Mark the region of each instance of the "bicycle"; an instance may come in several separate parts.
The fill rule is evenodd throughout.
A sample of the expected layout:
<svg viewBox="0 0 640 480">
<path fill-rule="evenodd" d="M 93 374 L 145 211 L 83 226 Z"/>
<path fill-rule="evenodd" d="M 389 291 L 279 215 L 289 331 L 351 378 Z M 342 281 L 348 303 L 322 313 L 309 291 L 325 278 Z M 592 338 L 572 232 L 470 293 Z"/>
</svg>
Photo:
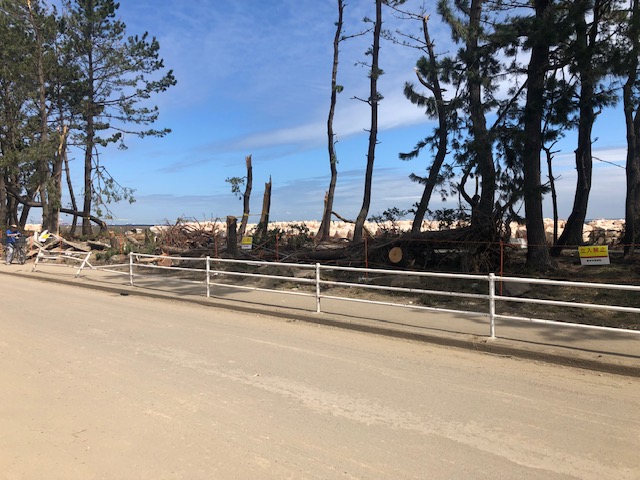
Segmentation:
<svg viewBox="0 0 640 480">
<path fill-rule="evenodd" d="M 27 238 L 20 236 L 15 237 L 14 250 L 13 258 L 17 260 L 20 265 L 23 265 L 26 261 L 26 253 L 25 249 Z"/>
</svg>

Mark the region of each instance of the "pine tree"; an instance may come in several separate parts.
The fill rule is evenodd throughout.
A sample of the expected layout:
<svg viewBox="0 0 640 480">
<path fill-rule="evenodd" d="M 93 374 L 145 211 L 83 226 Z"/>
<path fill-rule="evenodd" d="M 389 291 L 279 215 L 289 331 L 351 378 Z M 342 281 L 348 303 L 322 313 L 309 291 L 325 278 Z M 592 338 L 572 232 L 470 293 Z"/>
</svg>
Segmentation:
<svg viewBox="0 0 640 480">
<path fill-rule="evenodd" d="M 526 104 L 524 108 L 524 136 L 522 157 L 523 161 L 523 175 L 524 201 L 528 243 L 527 256 L 527 269 L 542 271 L 552 266 L 547 247 L 542 208 L 541 165 L 540 161 L 543 144 L 543 129 L 545 79 L 550 68 L 550 49 L 553 36 L 549 32 L 555 31 L 552 26 L 553 8 L 551 0 L 534 0 L 535 16 L 528 30 L 527 46 L 532 50 L 527 72 L 527 87 Z"/>
<path fill-rule="evenodd" d="M 328 237 L 330 233 L 331 222 L 335 190 L 337 181 L 337 155 L 335 147 L 334 120 L 335 110 L 337 102 L 337 96 L 343 89 L 337 82 L 338 67 L 339 61 L 340 44 L 344 39 L 342 32 L 343 28 L 343 19 L 345 6 L 343 0 L 337 0 L 338 12 L 338 19 L 336 22 L 336 29 L 333 44 L 333 52 L 330 107 L 327 122 L 328 150 L 330 169 L 330 181 L 329 188 L 326 194 L 322 219 L 317 236 L 318 242 Z"/>
<path fill-rule="evenodd" d="M 616 46 L 616 72 L 623 80 L 623 90 L 622 94 L 626 129 L 627 150 L 626 165 L 625 231 L 623 240 L 625 257 L 633 256 L 636 249 L 640 244 L 640 87 L 638 83 L 638 76 L 640 64 L 640 0 L 632 0 L 627 12 L 620 17 L 625 20 L 621 23 L 619 40 Z"/>
<path fill-rule="evenodd" d="M 0 3 L 0 27 L 2 71 L 0 75 L 0 122 L 3 126 L 0 136 L 0 147 L 2 155 L 2 223 L 25 223 L 32 207 L 42 207 L 37 197 L 46 197 L 46 184 L 48 177 L 48 162 L 51 151 L 48 139 L 47 104 L 45 65 L 51 31 L 51 22 L 36 0 L 26 2 L 4 1 Z"/>
<path fill-rule="evenodd" d="M 434 47 L 434 43 L 431 39 L 428 26 L 429 16 L 423 13 L 418 16 L 406 12 L 402 13 L 409 18 L 419 18 L 422 25 L 423 38 L 417 41 L 420 49 L 426 54 L 417 61 L 415 70 L 418 81 L 429 93 L 425 94 L 416 90 L 415 86 L 409 82 L 405 84 L 404 93 L 408 100 L 415 105 L 425 108 L 428 116 L 437 120 L 438 124 L 433 133 L 416 144 L 412 151 L 399 154 L 400 159 L 405 160 L 415 159 L 427 146 L 436 152 L 429 169 L 427 178 L 414 174 L 409 175 L 411 179 L 424 185 L 423 193 L 416 207 L 411 229 L 412 233 L 420 232 L 434 189 L 452 176 L 452 168 L 442 169 L 446 158 L 450 132 L 459 130 L 459 119 L 457 113 L 458 102 L 453 99 L 445 101 L 443 88 L 440 81 L 442 74 L 442 66 L 437 57 Z"/>
<path fill-rule="evenodd" d="M 586 218 L 591 187 L 593 158 L 592 151 L 592 131 L 598 113 L 603 107 L 610 106 L 616 99 L 612 92 L 607 78 L 611 73 L 611 51 L 610 28 L 612 20 L 616 17 L 612 8 L 614 3 L 610 0 L 582 0 L 569 3 L 568 10 L 574 25 L 574 34 L 566 49 L 566 53 L 570 70 L 574 74 L 579 85 L 578 109 L 578 139 L 575 155 L 577 178 L 573 207 L 562 234 L 551 251 L 552 255 L 559 255 L 564 246 L 583 244 L 583 226 Z"/>
<path fill-rule="evenodd" d="M 353 241 L 355 244 L 361 242 L 363 238 L 364 224 L 368 215 L 371 199 L 371 193 L 375 155 L 378 131 L 378 106 L 382 98 L 381 94 L 377 91 L 378 79 L 384 73 L 379 64 L 379 56 L 382 25 L 382 0 L 375 0 L 375 8 L 376 12 L 373 29 L 373 40 L 371 48 L 368 53 L 371 55 L 371 61 L 369 77 L 370 83 L 370 93 L 367 101 L 371 110 L 371 126 L 369 132 L 369 137 L 363 201 L 360 211 L 355 221 Z"/>
<path fill-rule="evenodd" d="M 493 148 L 494 137 L 493 128 L 487 126 L 486 114 L 490 109 L 499 107 L 494 95 L 497 87 L 495 80 L 502 67 L 495 54 L 495 47 L 489 41 L 489 36 L 484 27 L 488 24 L 483 0 L 473 0 L 467 1 L 455 0 L 454 5 L 448 0 L 439 0 L 438 10 L 443 19 L 451 28 L 453 40 L 461 46 L 455 57 L 442 60 L 444 75 L 460 87 L 459 100 L 467 119 L 468 142 L 458 145 L 456 154 L 457 160 L 463 168 L 463 173 L 459 188 L 461 194 L 471 206 L 471 224 L 484 240 L 495 241 L 497 232 L 496 219 L 494 210 L 497 187 L 497 174 Z M 465 192 L 465 183 L 470 177 L 478 175 L 480 189 L 471 195 Z"/>
<path fill-rule="evenodd" d="M 159 56 L 159 43 L 146 32 L 140 36 L 126 36 L 126 25 L 115 17 L 119 5 L 112 0 L 66 0 L 68 34 L 71 49 L 75 54 L 77 68 L 79 73 L 78 86 L 81 97 L 78 107 L 81 130 L 78 136 L 84 149 L 84 195 L 82 232 L 85 236 L 91 233 L 91 213 L 96 203 L 122 198 L 131 199 L 131 191 L 113 192 L 119 186 L 111 177 L 103 178 L 102 189 L 96 187 L 96 177 L 105 173 L 96 156 L 96 149 L 115 142 L 124 147 L 125 134 L 132 134 L 140 137 L 165 135 L 171 130 L 165 129 L 157 130 L 149 127 L 157 120 L 159 112 L 157 107 L 147 107 L 147 101 L 153 94 L 165 91 L 177 82 L 170 70 L 158 78 L 158 72 L 164 71 L 163 61 Z"/>
</svg>

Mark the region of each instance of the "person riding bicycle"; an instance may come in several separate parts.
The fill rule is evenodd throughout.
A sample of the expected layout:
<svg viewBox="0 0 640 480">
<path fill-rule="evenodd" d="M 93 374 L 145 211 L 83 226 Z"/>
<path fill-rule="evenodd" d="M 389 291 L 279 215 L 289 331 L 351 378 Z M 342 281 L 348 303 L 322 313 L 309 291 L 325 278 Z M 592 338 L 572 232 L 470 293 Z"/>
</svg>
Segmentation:
<svg viewBox="0 0 640 480">
<path fill-rule="evenodd" d="M 7 265 L 11 264 L 13 259 L 15 248 L 16 238 L 21 236 L 21 234 L 18 230 L 17 224 L 12 224 L 6 233 L 6 246 L 7 250 L 6 255 L 6 263 Z"/>
</svg>

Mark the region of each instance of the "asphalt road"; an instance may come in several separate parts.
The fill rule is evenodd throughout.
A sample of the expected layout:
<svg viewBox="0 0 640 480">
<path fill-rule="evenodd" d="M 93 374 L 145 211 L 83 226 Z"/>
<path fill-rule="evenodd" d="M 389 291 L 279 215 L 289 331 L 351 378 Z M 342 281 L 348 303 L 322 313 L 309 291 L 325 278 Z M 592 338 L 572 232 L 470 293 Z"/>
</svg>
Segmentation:
<svg viewBox="0 0 640 480">
<path fill-rule="evenodd" d="M 110 293 L 0 275 L 0 289 L 3 307 L 0 317 L 0 480 L 83 479 L 430 479 L 639 479 L 640 475 L 640 380 L 444 347 L 191 304 Z"/>
</svg>

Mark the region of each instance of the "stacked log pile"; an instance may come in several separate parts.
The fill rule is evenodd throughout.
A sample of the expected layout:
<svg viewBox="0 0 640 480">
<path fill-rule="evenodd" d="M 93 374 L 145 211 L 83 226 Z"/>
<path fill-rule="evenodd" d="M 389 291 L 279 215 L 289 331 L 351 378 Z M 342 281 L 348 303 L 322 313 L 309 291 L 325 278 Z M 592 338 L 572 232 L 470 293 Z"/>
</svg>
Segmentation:
<svg viewBox="0 0 640 480">
<path fill-rule="evenodd" d="M 28 238 L 26 244 L 27 252 L 27 258 L 34 258 L 41 251 L 56 255 L 74 253 L 87 253 L 96 250 L 101 250 L 109 247 L 109 245 L 98 241 L 82 242 L 77 242 L 68 240 L 60 236 L 53 234 L 42 236 L 35 233 Z"/>
</svg>

